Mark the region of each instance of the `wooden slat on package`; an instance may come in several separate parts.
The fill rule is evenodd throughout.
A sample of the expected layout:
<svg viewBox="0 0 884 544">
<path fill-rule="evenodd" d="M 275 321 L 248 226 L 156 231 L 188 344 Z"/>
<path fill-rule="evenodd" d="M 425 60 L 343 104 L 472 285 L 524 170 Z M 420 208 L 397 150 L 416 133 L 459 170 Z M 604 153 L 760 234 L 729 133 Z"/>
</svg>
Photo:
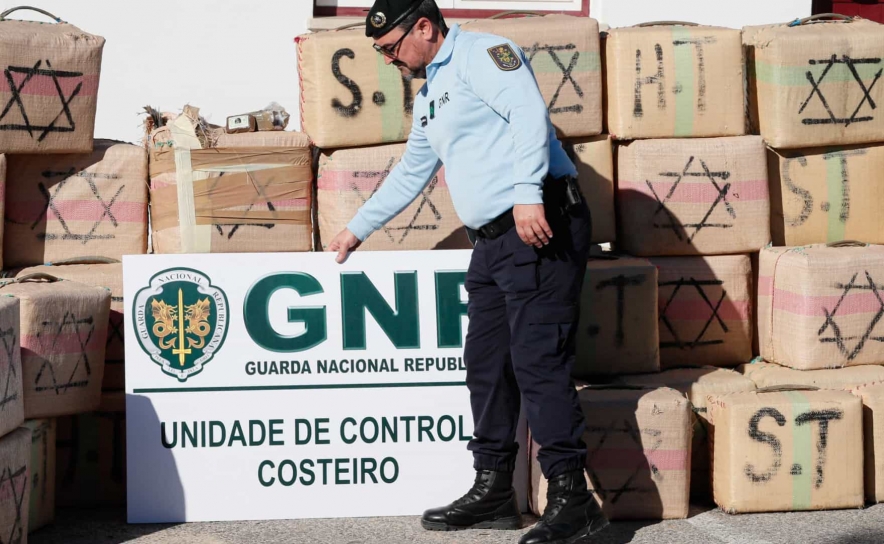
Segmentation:
<svg viewBox="0 0 884 544">
<path fill-rule="evenodd" d="M 713 484 L 715 503 L 728 513 L 816 510 L 859 507 L 863 505 L 863 461 L 862 406 L 860 399 L 845 391 L 791 391 L 781 392 L 750 392 L 710 398 L 709 405 L 715 426 L 713 445 Z"/>
<path fill-rule="evenodd" d="M 657 320 L 657 269 L 647 260 L 628 257 L 590 257 L 584 279 L 581 300 L 580 326 L 576 340 L 576 358 L 573 372 L 574 376 L 589 379 L 594 376 L 658 372 L 660 368 Z"/>
<path fill-rule="evenodd" d="M 868 243 L 884 243 L 884 214 L 880 214 L 884 196 L 884 186 L 880 182 L 880 175 L 884 168 L 884 145 L 813 148 L 797 150 L 769 150 L 768 158 L 771 198 L 771 235 L 775 246 L 794 246 L 850 240 L 861 240 Z"/>
<path fill-rule="evenodd" d="M 84 153 L 92 151 L 97 96 L 105 38 L 85 32 L 73 25 L 60 21 L 56 24 L 5 19 L 0 21 L 0 64 L 4 69 L 5 77 L 0 89 L 0 100 L 5 105 L 0 112 L 0 153 Z M 21 13 L 22 18 L 34 16 L 40 21 L 45 21 L 45 17 L 30 13 Z"/>
<path fill-rule="evenodd" d="M 599 23 L 593 18 L 562 15 L 548 15 L 543 17 L 511 18 L 494 20 L 484 19 L 471 21 L 461 25 L 464 31 L 479 32 L 504 37 L 516 43 L 525 53 L 543 96 L 547 102 L 550 118 L 560 137 L 576 137 L 597 135 L 602 132 L 602 81 L 600 61 Z"/>
<path fill-rule="evenodd" d="M 57 436 L 56 501 L 57 507 L 123 506 L 126 501 L 126 430 L 125 413 L 120 412 L 108 413 L 97 412 L 58 419 Z"/>
<path fill-rule="evenodd" d="M 884 46 L 884 26 L 867 20 L 823 21 L 797 26 L 777 25 L 755 32 L 749 44 L 754 66 L 753 80 L 756 88 L 752 93 L 757 98 L 760 133 L 768 144 L 776 148 L 796 148 L 829 145 L 847 145 L 879 141 L 884 125 L 884 119 L 876 107 L 884 98 L 884 88 L 878 84 L 884 64 L 880 52 Z"/>
<path fill-rule="evenodd" d="M 884 246 L 835 247 L 820 244 L 794 248 L 765 248 L 760 255 L 758 290 L 758 325 L 761 355 L 766 361 L 801 370 L 808 370 L 884 363 Z"/>
<path fill-rule="evenodd" d="M 24 395 L 22 385 L 21 332 L 20 324 L 21 306 L 19 299 L 3 295 L 7 294 L 0 290 L 0 436 L 7 434 L 21 425 L 24 421 Z"/>
<path fill-rule="evenodd" d="M 787 386 L 792 385 L 816 387 L 822 389 L 849 390 L 867 384 L 884 383 L 884 367 L 876 365 L 870 365 L 833 369 L 807 370 L 798 370 L 771 363 L 757 362 L 743 365 L 738 369 L 745 377 L 753 381 L 758 388 Z"/>
<path fill-rule="evenodd" d="M 347 226 L 358 210 L 382 185 L 405 151 L 405 143 L 382 146 L 338 150 L 321 153 L 317 178 L 317 209 L 319 228 L 320 247 L 325 249 L 334 237 Z M 390 250 L 472 249 L 462 224 L 454 209 L 445 179 L 444 166 L 430 181 L 417 198 L 397 216 L 368 238 L 358 249 L 371 251 Z"/>
<path fill-rule="evenodd" d="M 5 542 L 26 544 L 29 524 L 29 508 L 31 489 L 29 482 L 31 455 L 31 430 L 26 427 L 20 427 L 0 439 L 0 534 Z"/>
<path fill-rule="evenodd" d="M 143 147 L 107 140 L 96 140 L 94 152 L 83 154 L 35 155 L 8 155 L 5 228 L 3 244 L 4 264 L 8 267 L 31 266 L 77 257 L 96 256 L 118 259 L 127 254 L 143 254 L 147 252 L 148 199 L 148 170 L 147 155 Z"/>
<path fill-rule="evenodd" d="M 105 351 L 105 367 L 102 382 L 102 394 L 125 390 L 125 368 L 124 364 L 125 352 L 124 341 L 123 286 L 122 263 L 110 263 L 108 264 L 80 264 L 32 267 L 24 269 L 17 273 L 17 277 L 35 273 L 43 273 L 87 285 L 108 288 L 111 293 L 111 302 Z"/>
<path fill-rule="evenodd" d="M 744 255 L 705 257 L 666 257 L 650 259 L 651 263 L 658 267 L 659 323 L 661 366 L 664 370 L 679 367 L 712 366 L 721 367 L 736 366 L 752 359 L 752 280 L 752 270 L 749 256 Z"/>
<path fill-rule="evenodd" d="M 23 276 L 0 283 L 0 295 L 12 295 L 20 300 L 20 320 L 23 397 L 25 419 L 33 419 L 86 412 L 96 409 L 100 401 L 111 294 L 108 289 L 54 278 L 45 279 Z"/>
<path fill-rule="evenodd" d="M 864 486 L 866 502 L 874 504 L 884 502 L 884 384 L 873 384 L 856 388 L 851 392 L 861 398 L 863 403 L 864 473 Z"/>
<path fill-rule="evenodd" d="M 25 425 L 32 431 L 30 454 L 30 475 L 29 480 L 30 490 L 28 534 L 54 522 L 55 516 L 56 446 L 56 419 L 46 419 L 28 420 Z"/>
<path fill-rule="evenodd" d="M 308 251 L 312 249 L 313 231 L 311 214 L 313 178 L 310 143 L 303 134 L 293 132 L 255 133 L 218 136 L 225 146 L 202 149 L 181 149 L 162 137 L 169 132 L 160 129 L 151 135 L 150 148 L 151 207 L 154 251 L 158 253 L 223 253 Z M 183 208 L 178 202 L 188 202 Z"/>
<path fill-rule="evenodd" d="M 566 150 L 572 158 L 578 172 L 578 182 L 591 214 L 591 222 L 592 228 L 591 243 L 607 243 L 614 242 L 616 238 L 616 228 L 614 198 L 614 174 L 612 142 L 610 135 L 602 135 L 588 138 L 579 138 L 563 141 Z"/>
<path fill-rule="evenodd" d="M 618 377 L 618 382 L 629 386 L 668 387 L 687 395 L 695 415 L 693 430 L 691 453 L 691 497 L 707 499 L 712 497 L 710 462 L 707 438 L 713 431 L 713 425 L 708 416 L 706 402 L 707 397 L 739 392 L 753 391 L 756 387 L 753 382 L 739 373 L 732 370 L 712 367 L 667 370 L 660 373 Z"/>
<path fill-rule="evenodd" d="M 743 64 L 740 30 L 716 27 L 672 25 L 665 26 L 617 28 L 609 30 L 605 42 L 608 130 L 615 139 L 736 136 L 745 134 Z"/>
<path fill-rule="evenodd" d="M 408 79 L 393 65 L 387 65 L 385 58 L 372 48 L 372 40 L 365 37 L 364 27 L 353 29 L 326 31 L 302 35 L 296 38 L 301 101 L 300 106 L 302 128 L 318 147 L 327 149 L 406 141 L 411 129 L 414 97 L 424 83 L 424 79 Z"/>
<path fill-rule="evenodd" d="M 618 238 L 618 248 L 635 255 L 650 256 L 677 255 L 714 255 L 756 252 L 770 242 L 769 216 L 770 206 L 765 148 L 760 136 L 743 137 L 645 140 L 635 141 L 618 147 L 618 208 L 621 232 Z"/>
</svg>

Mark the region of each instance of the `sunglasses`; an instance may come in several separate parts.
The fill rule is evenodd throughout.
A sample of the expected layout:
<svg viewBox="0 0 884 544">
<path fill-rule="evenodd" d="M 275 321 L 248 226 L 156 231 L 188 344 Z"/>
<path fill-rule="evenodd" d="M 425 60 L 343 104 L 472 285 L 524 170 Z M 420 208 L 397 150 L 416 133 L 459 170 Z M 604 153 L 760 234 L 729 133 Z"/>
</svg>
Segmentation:
<svg viewBox="0 0 884 544">
<path fill-rule="evenodd" d="M 408 29 L 395 43 L 385 46 L 381 46 L 377 44 L 373 44 L 374 49 L 379 53 L 391 59 L 397 60 L 398 56 L 398 50 L 406 36 L 407 37 L 419 21 L 418 20 L 408 28 Z"/>
</svg>

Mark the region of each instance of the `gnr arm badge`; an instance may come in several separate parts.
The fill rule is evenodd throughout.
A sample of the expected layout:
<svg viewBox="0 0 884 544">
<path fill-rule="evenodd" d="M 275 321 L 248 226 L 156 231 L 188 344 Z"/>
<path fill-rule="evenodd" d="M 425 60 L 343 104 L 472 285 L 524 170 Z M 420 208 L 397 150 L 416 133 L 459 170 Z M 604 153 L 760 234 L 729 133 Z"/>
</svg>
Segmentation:
<svg viewBox="0 0 884 544">
<path fill-rule="evenodd" d="M 520 59 L 509 44 L 501 44 L 488 49 L 489 54 L 499 69 L 503 71 L 512 71 L 518 69 L 522 64 Z"/>
</svg>

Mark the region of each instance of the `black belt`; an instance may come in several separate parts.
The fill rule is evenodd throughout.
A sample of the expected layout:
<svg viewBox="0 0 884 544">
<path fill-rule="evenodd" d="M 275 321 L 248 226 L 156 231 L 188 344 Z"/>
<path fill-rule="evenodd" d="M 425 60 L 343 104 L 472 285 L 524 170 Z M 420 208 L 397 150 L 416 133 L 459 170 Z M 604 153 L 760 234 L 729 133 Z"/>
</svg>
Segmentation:
<svg viewBox="0 0 884 544">
<path fill-rule="evenodd" d="M 511 208 L 490 222 L 478 229 L 473 229 L 466 227 L 471 239 L 478 237 L 493 240 L 504 234 L 516 225 L 513 213 L 513 208 Z"/>
</svg>

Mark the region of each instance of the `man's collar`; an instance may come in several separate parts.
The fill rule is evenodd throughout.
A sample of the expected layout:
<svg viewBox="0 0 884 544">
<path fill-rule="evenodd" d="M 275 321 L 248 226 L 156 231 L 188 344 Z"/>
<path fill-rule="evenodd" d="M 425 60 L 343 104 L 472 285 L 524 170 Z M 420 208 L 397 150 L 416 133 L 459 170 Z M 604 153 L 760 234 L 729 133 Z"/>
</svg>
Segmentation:
<svg viewBox="0 0 884 544">
<path fill-rule="evenodd" d="M 455 41 L 460 32 L 460 28 L 458 24 L 454 24 L 450 28 L 447 35 L 444 40 L 440 49 L 435 56 L 429 66 L 437 65 L 441 65 L 450 58 L 453 52 Z"/>
</svg>

